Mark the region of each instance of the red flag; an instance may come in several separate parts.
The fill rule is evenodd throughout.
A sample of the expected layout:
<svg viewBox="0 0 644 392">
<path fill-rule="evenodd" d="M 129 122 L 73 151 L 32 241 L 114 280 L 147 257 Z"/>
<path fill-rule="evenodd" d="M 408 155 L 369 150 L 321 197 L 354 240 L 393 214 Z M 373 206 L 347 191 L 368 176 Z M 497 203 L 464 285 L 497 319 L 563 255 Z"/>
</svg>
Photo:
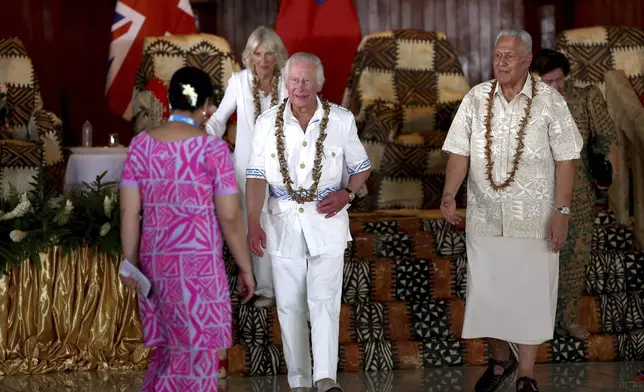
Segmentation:
<svg viewBox="0 0 644 392">
<path fill-rule="evenodd" d="M 353 59 L 361 39 L 360 26 L 353 0 L 281 0 L 280 9 L 276 24 L 276 31 L 280 36 L 290 54 L 298 52 L 309 52 L 318 56 L 322 61 L 325 71 L 326 80 L 322 93 L 330 101 L 340 104 L 349 76 Z"/>
<path fill-rule="evenodd" d="M 119 0 L 116 5 L 115 14 L 112 26 L 112 39 L 110 50 L 106 91 L 108 102 L 111 109 L 129 120 L 131 116 L 131 101 L 134 85 L 136 72 L 142 57 L 143 39 L 147 37 L 162 36 L 169 34 L 192 34 L 197 32 L 195 21 L 189 0 Z"/>
</svg>

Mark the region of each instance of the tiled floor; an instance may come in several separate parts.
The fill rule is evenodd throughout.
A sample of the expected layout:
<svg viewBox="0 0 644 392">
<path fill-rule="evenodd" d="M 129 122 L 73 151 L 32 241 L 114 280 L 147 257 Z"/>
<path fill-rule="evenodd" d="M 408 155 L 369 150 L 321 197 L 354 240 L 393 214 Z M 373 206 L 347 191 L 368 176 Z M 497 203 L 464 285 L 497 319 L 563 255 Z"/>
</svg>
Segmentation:
<svg viewBox="0 0 644 392">
<path fill-rule="evenodd" d="M 583 364 L 543 365 L 537 367 L 537 377 L 542 392 L 593 392 L 644 391 L 644 383 L 637 383 L 633 378 L 638 369 L 644 367 L 644 363 L 587 363 Z M 408 371 L 382 372 L 370 374 L 354 373 L 341 374 L 340 379 L 346 392 L 374 392 L 409 391 L 446 392 L 473 391 L 473 386 L 483 368 L 457 368 L 429 369 L 422 371 Z M 112 392 L 136 392 L 140 387 L 142 374 L 134 372 L 75 372 L 40 376 L 6 377 L 0 380 L 0 391 L 5 392 L 69 392 L 73 391 Z M 285 376 L 268 378 L 230 377 L 222 383 L 222 391 L 243 392 L 289 392 Z M 514 391 L 512 387 L 505 391 Z"/>
</svg>

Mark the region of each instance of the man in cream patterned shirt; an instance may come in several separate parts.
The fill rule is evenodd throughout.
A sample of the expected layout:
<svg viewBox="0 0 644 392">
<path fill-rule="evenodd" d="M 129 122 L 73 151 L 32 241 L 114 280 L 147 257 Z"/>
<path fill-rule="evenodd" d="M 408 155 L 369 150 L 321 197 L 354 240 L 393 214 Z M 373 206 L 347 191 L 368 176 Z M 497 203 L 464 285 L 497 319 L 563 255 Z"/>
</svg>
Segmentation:
<svg viewBox="0 0 644 392">
<path fill-rule="evenodd" d="M 446 174 L 446 182 L 441 208 L 442 215 L 451 223 L 458 223 L 454 196 L 468 173 L 466 230 L 467 234 L 468 284 L 466 308 L 463 330 L 463 338 L 489 338 L 491 356 L 488 368 L 475 387 L 475 392 L 490 392 L 502 388 L 502 384 L 519 368 L 517 391 L 537 391 L 534 368 L 538 345 L 553 338 L 558 276 L 558 252 L 566 240 L 569 208 L 576 162 L 580 157 L 583 141 L 565 101 L 559 93 L 544 83 L 535 81 L 528 72 L 532 57 L 530 36 L 526 31 L 509 30 L 499 33 L 495 50 L 494 63 L 495 79 L 476 86 L 465 96 L 449 131 L 443 149 L 450 154 Z M 507 342 L 519 344 L 519 361 L 511 355 Z"/>
</svg>

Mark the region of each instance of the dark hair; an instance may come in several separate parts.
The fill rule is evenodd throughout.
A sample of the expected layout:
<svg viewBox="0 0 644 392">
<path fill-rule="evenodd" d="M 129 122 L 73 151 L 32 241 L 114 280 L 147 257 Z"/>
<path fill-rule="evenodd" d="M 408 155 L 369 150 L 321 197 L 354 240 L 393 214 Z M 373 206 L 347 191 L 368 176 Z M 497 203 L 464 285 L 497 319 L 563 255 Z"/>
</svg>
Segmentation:
<svg viewBox="0 0 644 392">
<path fill-rule="evenodd" d="M 183 67 L 175 72 L 171 78 L 168 93 L 169 103 L 173 109 L 188 111 L 194 111 L 205 103 L 207 99 L 213 97 L 213 85 L 209 75 L 202 70 L 194 67 Z M 196 102 L 193 104 L 187 94 L 184 94 L 184 88 L 187 84 L 196 92 L 197 96 Z"/>
<path fill-rule="evenodd" d="M 549 49 L 543 49 L 532 58 L 531 71 L 541 75 L 546 74 L 560 67 L 566 77 L 570 71 L 570 64 L 567 58 L 563 53 Z"/>
</svg>

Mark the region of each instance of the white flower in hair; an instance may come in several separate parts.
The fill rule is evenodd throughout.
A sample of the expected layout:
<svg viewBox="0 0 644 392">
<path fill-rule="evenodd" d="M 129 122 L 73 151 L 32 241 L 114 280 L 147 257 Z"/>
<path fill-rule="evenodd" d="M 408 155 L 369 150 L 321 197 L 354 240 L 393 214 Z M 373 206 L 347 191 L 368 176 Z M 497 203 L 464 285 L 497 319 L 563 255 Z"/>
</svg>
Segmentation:
<svg viewBox="0 0 644 392">
<path fill-rule="evenodd" d="M 197 103 L 198 95 L 196 91 L 191 85 L 187 84 L 182 84 L 182 94 L 188 98 L 190 103 L 192 107 L 196 107 Z"/>
</svg>

